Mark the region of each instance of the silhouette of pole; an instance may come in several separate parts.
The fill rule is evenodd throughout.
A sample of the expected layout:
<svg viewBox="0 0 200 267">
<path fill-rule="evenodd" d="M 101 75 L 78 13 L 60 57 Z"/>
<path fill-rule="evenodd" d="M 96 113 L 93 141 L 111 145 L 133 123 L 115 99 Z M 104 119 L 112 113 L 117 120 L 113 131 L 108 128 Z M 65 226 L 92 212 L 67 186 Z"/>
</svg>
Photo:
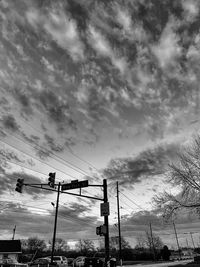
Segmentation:
<svg viewBox="0 0 200 267">
<path fill-rule="evenodd" d="M 191 231 L 190 233 L 193 246 L 194 250 L 195 248 L 195 246 L 192 233 Z"/>
<path fill-rule="evenodd" d="M 155 262 L 156 260 L 156 255 L 154 243 L 153 238 L 153 234 L 152 230 L 151 221 L 149 225 L 150 227 L 150 232 L 152 247 L 154 259 Z"/>
<path fill-rule="evenodd" d="M 173 220 L 173 225 L 176 239 L 177 243 L 178 250 L 179 252 L 179 256 L 181 260 L 181 252 L 178 240 L 178 238 L 175 225 L 175 224 Z"/>
<path fill-rule="evenodd" d="M 53 259 L 55 246 L 56 235 L 57 221 L 58 211 L 59 201 L 60 189 L 60 185 L 61 185 L 59 182 L 58 186 L 57 195 L 56 210 L 55 214 L 54 229 L 53 238 L 52 245 L 51 260 L 51 264 L 53 263 Z"/>
<path fill-rule="evenodd" d="M 104 225 L 106 226 L 105 243 L 105 266 L 107 266 L 109 261 L 109 251 L 110 253 L 109 248 L 109 226 L 108 215 L 107 215 L 105 216 L 104 217 Z M 108 203 L 107 188 L 107 181 L 105 178 L 103 181 L 103 185 L 104 199 L 104 203 Z"/>
<path fill-rule="evenodd" d="M 119 191 L 118 180 L 117 182 L 117 201 L 118 217 L 118 231 L 119 235 L 118 233 L 119 237 L 119 254 L 120 266 L 122 266 L 122 255 L 121 240 L 121 234 L 120 219 L 120 214 L 119 199 Z"/>
<path fill-rule="evenodd" d="M 12 240 L 14 240 L 15 236 L 16 226 L 16 224 L 13 230 L 13 235 Z"/>
</svg>

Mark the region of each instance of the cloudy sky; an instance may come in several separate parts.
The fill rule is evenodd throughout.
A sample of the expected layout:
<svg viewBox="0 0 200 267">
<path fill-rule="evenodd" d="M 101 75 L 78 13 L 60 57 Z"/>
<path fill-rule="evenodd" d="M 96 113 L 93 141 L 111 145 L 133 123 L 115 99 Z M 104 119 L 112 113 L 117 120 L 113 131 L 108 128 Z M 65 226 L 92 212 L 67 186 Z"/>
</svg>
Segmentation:
<svg viewBox="0 0 200 267">
<path fill-rule="evenodd" d="M 24 178 L 26 183 L 47 183 L 49 172 L 56 172 L 56 182 L 69 182 L 74 179 L 89 180 L 89 185 L 102 184 L 103 179 L 107 177 L 110 206 L 110 236 L 117 235 L 117 221 L 116 182 L 119 181 L 120 199 L 120 211 L 122 219 L 122 234 L 132 244 L 136 244 L 136 238 L 148 230 L 150 222 L 165 243 L 176 246 L 172 225 L 165 225 L 156 218 L 158 213 L 152 203 L 152 197 L 165 189 L 173 190 L 165 181 L 165 174 L 169 162 L 176 160 L 176 154 L 183 144 L 188 144 L 199 129 L 199 107 L 200 13 L 200 2 L 196 0 L 117 0 L 113 1 L 75 0 L 0 0 L 0 7 L 0 193 L 1 218 L 0 227 L 0 235 L 2 239 L 12 239 L 12 230 L 16 224 L 16 238 L 27 238 L 34 235 L 49 241 L 52 236 L 55 209 L 51 203 L 56 201 L 56 193 L 26 186 L 21 194 L 14 191 L 17 178 Z M 57 236 L 73 242 L 81 238 L 98 240 L 95 228 L 104 222 L 100 214 L 100 201 L 61 194 L 60 201 Z M 195 216 L 182 213 L 176 222 L 181 245 L 192 245 L 190 235 L 192 231 L 196 246 L 199 241 L 199 221 Z M 82 190 L 86 195 L 102 197 L 102 188 L 89 187 Z"/>
</svg>

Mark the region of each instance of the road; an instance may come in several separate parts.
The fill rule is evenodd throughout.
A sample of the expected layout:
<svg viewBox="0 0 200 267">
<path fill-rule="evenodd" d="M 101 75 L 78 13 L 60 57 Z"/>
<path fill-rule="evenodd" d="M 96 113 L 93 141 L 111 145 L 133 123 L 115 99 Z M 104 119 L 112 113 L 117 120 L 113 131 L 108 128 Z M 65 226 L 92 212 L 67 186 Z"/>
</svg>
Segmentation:
<svg viewBox="0 0 200 267">
<path fill-rule="evenodd" d="M 193 262 L 193 260 L 189 259 L 191 260 L 176 261 L 170 262 L 154 263 L 144 263 L 133 265 L 128 265 L 123 267 L 144 267 L 142 266 L 149 267 L 163 267 L 174 266 L 180 264 L 185 265 L 191 262 Z"/>
</svg>

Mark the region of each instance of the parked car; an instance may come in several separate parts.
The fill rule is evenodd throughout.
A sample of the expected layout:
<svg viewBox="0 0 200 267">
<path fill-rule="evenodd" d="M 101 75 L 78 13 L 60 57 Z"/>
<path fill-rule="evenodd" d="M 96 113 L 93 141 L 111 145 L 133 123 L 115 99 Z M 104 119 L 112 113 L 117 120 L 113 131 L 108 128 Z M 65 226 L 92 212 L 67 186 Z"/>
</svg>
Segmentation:
<svg viewBox="0 0 200 267">
<path fill-rule="evenodd" d="M 51 259 L 47 257 L 45 258 L 39 258 L 29 263 L 28 262 L 28 266 L 33 267 L 49 267 L 51 263 Z M 58 265 L 59 264 L 55 263 L 53 265 L 58 267 Z"/>
<path fill-rule="evenodd" d="M 73 266 L 73 264 L 74 258 L 67 258 L 68 262 L 68 266 Z"/>
<path fill-rule="evenodd" d="M 83 266 L 88 267 L 94 267 L 92 266 L 99 267 L 103 267 L 105 262 L 104 259 L 96 257 L 89 257 L 85 258 L 85 265 Z M 111 266 L 114 267 L 116 266 Z"/>
<path fill-rule="evenodd" d="M 53 262 L 57 263 L 59 267 L 67 267 L 68 265 L 68 259 L 64 256 L 53 256 Z M 51 261 L 51 257 L 47 257 L 50 259 Z"/>
<path fill-rule="evenodd" d="M 85 263 L 85 261 L 86 257 L 84 256 L 80 256 L 78 257 L 75 259 L 74 259 L 73 263 L 73 267 L 84 267 Z"/>
</svg>

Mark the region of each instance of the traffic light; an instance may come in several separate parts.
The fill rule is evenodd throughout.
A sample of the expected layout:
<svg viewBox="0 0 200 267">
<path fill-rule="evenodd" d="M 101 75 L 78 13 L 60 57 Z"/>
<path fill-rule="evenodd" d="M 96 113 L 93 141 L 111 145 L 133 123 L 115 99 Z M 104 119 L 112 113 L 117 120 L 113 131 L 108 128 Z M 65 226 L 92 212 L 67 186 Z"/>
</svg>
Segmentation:
<svg viewBox="0 0 200 267">
<path fill-rule="evenodd" d="M 18 193 L 22 193 L 22 189 L 24 184 L 24 179 L 20 179 L 20 177 L 17 181 L 15 191 L 20 192 Z"/>
<path fill-rule="evenodd" d="M 98 227 L 96 227 L 96 234 L 102 236 L 102 235 L 106 235 L 106 231 L 107 233 L 106 229 L 106 225 L 102 225 Z"/>
<path fill-rule="evenodd" d="M 55 184 L 55 177 L 56 173 L 49 173 L 49 175 L 48 182 L 49 180 L 48 185 L 53 188 L 54 188 Z"/>
</svg>

